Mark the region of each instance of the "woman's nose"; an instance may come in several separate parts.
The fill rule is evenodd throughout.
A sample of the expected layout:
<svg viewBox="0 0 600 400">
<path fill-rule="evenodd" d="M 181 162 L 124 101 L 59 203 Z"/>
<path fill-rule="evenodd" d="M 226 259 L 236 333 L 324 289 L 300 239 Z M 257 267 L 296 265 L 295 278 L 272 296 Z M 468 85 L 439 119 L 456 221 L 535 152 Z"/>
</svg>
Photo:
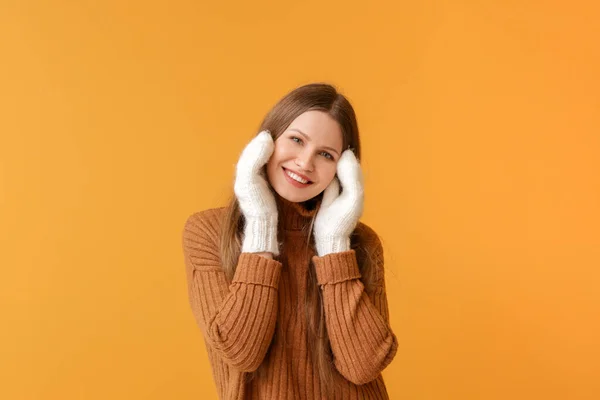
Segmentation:
<svg viewBox="0 0 600 400">
<path fill-rule="evenodd" d="M 300 154 L 299 155 L 296 160 L 296 165 L 306 171 L 311 172 L 312 172 L 313 166 L 312 158 L 312 154 L 308 152 L 304 152 Z"/>
</svg>

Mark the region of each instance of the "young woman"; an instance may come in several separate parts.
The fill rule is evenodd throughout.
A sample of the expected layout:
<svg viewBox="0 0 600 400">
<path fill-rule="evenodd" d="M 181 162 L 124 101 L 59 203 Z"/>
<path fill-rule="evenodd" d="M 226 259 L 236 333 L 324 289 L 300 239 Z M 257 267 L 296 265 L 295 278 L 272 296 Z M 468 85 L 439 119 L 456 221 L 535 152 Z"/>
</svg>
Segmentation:
<svg viewBox="0 0 600 400">
<path fill-rule="evenodd" d="M 316 83 L 296 88 L 277 103 L 263 120 L 260 131 L 243 150 L 237 164 L 233 195 L 228 205 L 195 213 L 187 219 L 183 233 L 183 244 L 190 302 L 194 317 L 203 335 L 220 399 L 388 399 L 381 372 L 396 355 L 397 339 L 390 327 L 385 285 L 382 244 L 375 232 L 359 220 L 363 210 L 363 179 L 360 164 L 360 139 L 354 111 L 348 100 L 331 85 Z"/>
</svg>

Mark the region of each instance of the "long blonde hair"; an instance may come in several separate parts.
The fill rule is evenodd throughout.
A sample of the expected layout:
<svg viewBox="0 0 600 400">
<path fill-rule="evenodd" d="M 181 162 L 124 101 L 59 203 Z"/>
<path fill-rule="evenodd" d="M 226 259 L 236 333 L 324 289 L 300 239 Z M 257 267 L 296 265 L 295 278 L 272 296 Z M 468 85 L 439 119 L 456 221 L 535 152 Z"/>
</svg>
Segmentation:
<svg viewBox="0 0 600 400">
<path fill-rule="evenodd" d="M 261 124 L 258 132 L 268 129 L 276 140 L 287 128 L 296 117 L 309 110 L 319 110 L 327 113 L 340 124 L 343 137 L 343 149 L 352 148 L 356 158 L 360 160 L 361 149 L 358 129 L 355 113 L 350 103 L 334 86 L 324 83 L 313 83 L 296 88 L 283 97 L 267 114 Z M 314 270 L 314 265 L 309 265 L 307 277 L 307 292 L 305 302 L 307 334 L 307 343 L 315 344 L 307 349 L 312 352 L 313 367 L 319 372 L 322 392 L 331 394 L 340 381 L 340 376 L 333 364 L 333 357 L 326 328 L 323 302 Z M 236 196 L 232 194 L 225 211 L 220 243 L 221 260 L 225 274 L 229 283 L 233 278 L 241 250 L 244 221 Z M 367 248 L 366 230 L 357 228 L 365 226 L 360 223 L 351 236 L 351 248 L 355 250 L 365 290 L 370 291 L 375 283 L 375 267 L 371 249 Z M 265 375 L 264 361 L 259 368 L 248 376 L 249 380 Z M 314 221 L 313 215 L 308 232 L 306 246 L 315 245 L 311 234 Z M 278 323 L 274 335 L 284 335 L 281 327 Z M 322 197 L 322 193 L 307 202 L 312 202 Z M 372 230 L 368 233 L 373 234 Z"/>
</svg>

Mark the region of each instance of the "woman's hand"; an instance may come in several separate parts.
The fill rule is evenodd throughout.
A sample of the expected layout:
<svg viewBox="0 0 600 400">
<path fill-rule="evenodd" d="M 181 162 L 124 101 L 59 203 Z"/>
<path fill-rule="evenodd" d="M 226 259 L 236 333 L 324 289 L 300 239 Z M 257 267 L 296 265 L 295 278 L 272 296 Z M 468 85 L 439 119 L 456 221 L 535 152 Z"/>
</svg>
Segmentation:
<svg viewBox="0 0 600 400">
<path fill-rule="evenodd" d="M 330 253 L 342 252 L 350 250 L 350 236 L 354 230 L 363 211 L 364 203 L 364 185 L 361 167 L 353 152 L 349 149 L 342 153 L 337 165 L 337 175 L 324 191 L 323 197 L 314 225 L 313 233 L 314 233 L 317 256 L 323 256 Z M 340 182 L 343 190 L 340 195 Z"/>
<path fill-rule="evenodd" d="M 238 161 L 236 169 L 236 178 L 234 186 L 234 191 L 243 214 L 245 218 L 244 237 L 241 251 L 250 253 L 269 252 L 276 256 L 279 255 L 279 246 L 277 238 L 278 216 L 277 205 L 266 178 L 262 172 L 264 166 L 270 158 L 274 150 L 274 142 L 270 132 L 266 130 L 259 133 L 244 149 Z"/>
</svg>

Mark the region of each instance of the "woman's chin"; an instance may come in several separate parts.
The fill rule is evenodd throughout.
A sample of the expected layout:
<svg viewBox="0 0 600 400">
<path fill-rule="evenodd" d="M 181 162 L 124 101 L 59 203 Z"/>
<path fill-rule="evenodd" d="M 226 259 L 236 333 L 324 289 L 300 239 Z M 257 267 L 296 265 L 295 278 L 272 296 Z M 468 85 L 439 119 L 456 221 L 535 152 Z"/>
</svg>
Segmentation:
<svg viewBox="0 0 600 400">
<path fill-rule="evenodd" d="M 315 196 L 310 195 L 310 196 L 300 194 L 289 191 L 277 190 L 276 192 L 283 198 L 291 202 L 295 202 L 298 203 L 306 201 L 311 199 Z"/>
<path fill-rule="evenodd" d="M 298 203 L 307 200 L 305 197 L 300 197 L 292 195 L 287 195 L 287 194 L 285 195 L 279 195 L 283 198 L 291 202 L 295 202 Z"/>
</svg>

